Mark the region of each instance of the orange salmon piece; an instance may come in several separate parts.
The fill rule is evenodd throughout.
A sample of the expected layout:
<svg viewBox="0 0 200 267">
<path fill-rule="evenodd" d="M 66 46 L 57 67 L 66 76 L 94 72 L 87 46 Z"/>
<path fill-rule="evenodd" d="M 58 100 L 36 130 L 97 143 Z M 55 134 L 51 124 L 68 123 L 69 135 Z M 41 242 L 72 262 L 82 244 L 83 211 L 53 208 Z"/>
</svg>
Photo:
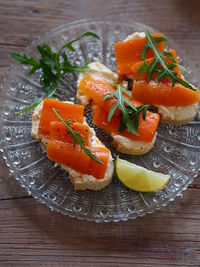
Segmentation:
<svg viewBox="0 0 200 267">
<path fill-rule="evenodd" d="M 140 80 L 147 80 L 147 72 L 145 72 L 140 76 L 139 70 L 137 69 L 145 63 L 142 61 L 138 61 L 133 64 L 131 68 L 132 72 L 133 79 Z M 169 51 L 172 55 L 175 60 L 176 63 L 178 63 L 176 52 L 177 51 L 173 49 Z M 177 73 L 177 77 L 180 78 L 181 78 L 181 74 L 180 69 L 177 65 L 173 70 Z M 147 64 L 149 64 L 153 62 L 154 58 L 155 57 L 146 60 Z M 165 59 L 168 64 L 172 63 L 170 58 L 166 56 Z M 170 78 L 161 78 L 160 81 L 166 81 L 170 82 Z M 153 73 L 151 80 L 155 80 L 157 73 L 156 71 L 155 73 Z"/>
<path fill-rule="evenodd" d="M 168 52 L 171 52 L 172 55 L 175 60 L 176 64 L 178 64 L 178 60 L 176 50 L 174 49 L 172 49 Z M 180 78 L 182 77 L 180 69 L 177 65 L 173 70 L 177 73 L 177 77 Z M 171 63 L 171 59 L 170 61 L 169 57 L 166 58 L 167 63 Z"/>
<path fill-rule="evenodd" d="M 105 174 L 107 167 L 108 161 L 110 154 L 109 150 L 105 147 L 95 147 L 90 149 L 92 150 L 94 155 L 104 163 L 101 165 L 95 161 L 93 160 L 90 161 L 89 166 L 89 174 L 93 176 L 98 179 L 102 179 L 105 175 Z"/>
<path fill-rule="evenodd" d="M 132 92 L 133 98 L 144 103 L 153 105 L 176 106 L 184 106 L 194 104 L 199 102 L 199 90 L 193 91 L 189 89 L 178 83 L 177 82 L 173 88 L 171 82 L 165 82 L 167 83 L 160 82 L 156 83 L 155 81 L 151 81 L 149 84 L 146 80 L 138 81 L 134 80 L 136 81 L 133 81 Z"/>
<path fill-rule="evenodd" d="M 103 98 L 104 96 L 108 94 L 116 91 L 115 87 L 111 86 L 109 82 L 98 80 L 95 79 L 91 77 L 86 77 L 81 80 L 79 87 L 80 92 L 81 92 L 87 96 L 91 101 L 92 99 L 94 103 L 99 105 L 103 107 L 108 113 L 110 109 L 116 102 L 118 100 L 114 97 L 111 98 L 104 101 Z M 128 99 L 136 106 L 140 106 L 142 104 L 132 99 Z M 118 110 L 116 110 L 115 115 L 119 114 L 121 112 Z"/>
<path fill-rule="evenodd" d="M 73 144 L 55 140 L 54 140 L 47 142 L 46 150 L 48 158 L 58 163 L 69 167 L 81 173 L 87 173 L 88 168 L 90 160 L 90 157 L 82 150 L 81 150 L 80 146 L 76 145 L 74 149 Z"/>
<path fill-rule="evenodd" d="M 109 155 L 109 150 L 106 148 L 102 148 L 96 147 L 90 148 L 93 152 L 103 163 L 104 164 L 100 164 L 94 161 L 82 150 L 81 149 L 79 145 L 76 145 L 75 149 L 72 144 L 54 140 L 53 140 L 49 142 L 48 141 L 46 148 L 48 158 L 58 163 L 74 169 L 74 170 L 83 174 L 93 175 L 94 177 L 98 179 L 102 179 L 104 177 L 107 166 Z"/>
<path fill-rule="evenodd" d="M 62 122 L 52 121 L 50 125 L 50 137 L 52 140 L 56 140 L 65 142 L 70 143 L 74 143 L 74 140 L 69 131 L 66 127 Z M 89 134 L 90 134 L 88 125 L 86 125 L 75 122 L 76 123 L 70 124 L 70 126 L 71 128 L 77 132 L 78 132 L 83 135 L 79 137 L 80 139 L 85 141 L 85 145 L 89 145 Z"/>
<path fill-rule="evenodd" d="M 118 74 L 122 75 L 125 74 L 132 74 L 132 70 L 131 69 L 134 63 L 141 61 L 141 54 L 144 47 L 146 43 L 146 37 L 144 38 L 138 38 L 131 40 L 123 42 L 118 42 L 114 44 L 115 52 L 117 63 L 117 70 Z M 160 42 L 156 44 L 158 48 L 161 52 L 164 52 L 165 46 L 164 47 L 164 42 Z M 152 58 L 154 55 L 151 49 L 149 49 L 146 55 L 146 59 Z M 155 33 L 157 34 L 152 34 L 153 37 L 162 37 L 164 36 L 160 33 Z"/>
<path fill-rule="evenodd" d="M 86 95 L 89 99 L 94 101 L 97 104 L 103 106 L 106 102 L 106 106 L 108 106 L 108 109 L 115 103 L 115 99 L 113 98 L 109 99 L 105 101 L 104 102 L 103 97 L 110 93 L 115 92 L 115 88 L 108 82 L 100 80 L 97 80 L 93 78 L 90 76 L 89 76 L 82 79 L 79 85 L 79 91 Z"/>
<path fill-rule="evenodd" d="M 119 135 L 121 135 L 135 141 L 150 142 L 151 142 L 154 137 L 158 127 L 159 122 L 159 118 L 160 118 L 158 114 L 147 111 L 146 115 L 146 119 L 147 120 L 143 121 L 142 116 L 142 114 L 140 114 L 139 119 L 139 126 L 137 131 L 138 131 L 139 136 L 137 136 L 131 133 L 126 129 L 125 131 L 121 132 L 119 131 L 120 123 L 120 117 L 116 116 L 113 116 L 110 122 L 108 122 L 108 113 L 101 108 L 100 106 L 94 104 L 93 109 L 93 124 L 94 124 L 100 128 L 111 134 L 112 133 Z"/>
<path fill-rule="evenodd" d="M 77 122 L 82 123 L 83 119 L 84 107 L 80 105 L 76 105 L 72 103 L 65 103 L 55 99 L 46 98 L 43 103 L 43 107 L 41 112 L 41 116 L 38 131 L 38 133 L 42 135 L 49 135 L 50 133 L 50 123 L 53 121 L 60 121 L 52 109 L 53 108 L 54 108 L 58 111 L 60 116 L 67 121 L 73 122 Z"/>
</svg>

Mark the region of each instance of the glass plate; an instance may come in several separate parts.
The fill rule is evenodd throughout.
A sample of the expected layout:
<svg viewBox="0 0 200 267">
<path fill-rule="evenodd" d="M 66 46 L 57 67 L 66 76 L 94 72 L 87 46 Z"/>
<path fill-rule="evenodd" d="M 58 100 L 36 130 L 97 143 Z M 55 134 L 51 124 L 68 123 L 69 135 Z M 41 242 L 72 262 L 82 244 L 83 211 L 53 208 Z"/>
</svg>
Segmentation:
<svg viewBox="0 0 200 267">
<path fill-rule="evenodd" d="M 30 194 L 35 198 L 52 209 L 73 217 L 99 222 L 116 221 L 133 219 L 159 209 L 182 193 L 198 174 L 200 163 L 200 113 L 196 116 L 195 120 L 187 125 L 175 127 L 166 125 L 160 125 L 154 149 L 146 155 L 137 157 L 120 154 L 120 157 L 152 170 L 171 174 L 172 178 L 164 190 L 151 193 L 139 193 L 126 189 L 115 177 L 111 185 L 98 192 L 88 191 L 75 191 L 69 180 L 67 173 L 48 160 L 40 145 L 31 138 L 31 111 L 20 116 L 16 116 L 15 111 L 25 107 L 36 97 L 42 96 L 43 92 L 39 83 L 40 72 L 30 78 L 26 75 L 27 69 L 16 63 L 11 68 L 1 87 L 1 96 L 4 100 L 1 116 L 1 150 L 9 170 L 25 189 Z M 76 44 L 77 52 L 69 55 L 73 63 L 82 64 L 88 60 L 93 61 L 98 60 L 113 70 L 116 70 L 113 42 L 123 40 L 126 36 L 136 31 L 143 31 L 148 28 L 152 32 L 156 31 L 151 28 L 141 24 L 133 22 L 88 20 L 84 20 L 62 26 L 35 41 L 26 50 L 26 54 L 37 56 L 36 45 L 48 42 L 53 48 L 58 49 L 67 41 L 76 37 L 87 31 L 94 31 L 100 36 L 100 40 L 87 38 Z M 75 101 L 77 75 L 69 74 L 62 80 L 56 96 L 61 100 Z M 169 41 L 168 46 L 177 49 L 182 64 L 190 68 L 190 73 L 186 76 L 194 85 L 198 86 L 198 79 L 200 68 L 191 60 L 173 42 Z M 111 139 L 99 129 L 95 128 L 98 136 L 111 150 L 114 157 L 118 154 L 110 145 Z M 86 115 L 91 126 L 91 118 L 88 110 Z"/>
</svg>

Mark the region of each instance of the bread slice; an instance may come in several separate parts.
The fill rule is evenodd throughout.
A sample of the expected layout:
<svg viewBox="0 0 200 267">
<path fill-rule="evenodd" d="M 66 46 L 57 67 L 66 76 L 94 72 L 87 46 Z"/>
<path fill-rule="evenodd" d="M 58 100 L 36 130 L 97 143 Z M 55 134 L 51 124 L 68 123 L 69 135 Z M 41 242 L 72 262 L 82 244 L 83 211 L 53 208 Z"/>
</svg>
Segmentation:
<svg viewBox="0 0 200 267">
<path fill-rule="evenodd" d="M 123 136 L 111 134 L 111 135 L 113 139 L 113 143 L 112 143 L 116 150 L 122 153 L 133 155 L 142 155 L 148 153 L 154 146 L 154 145 L 156 138 L 156 134 L 151 142 L 147 142 L 135 141 Z"/>
<path fill-rule="evenodd" d="M 197 113 L 198 109 L 198 103 L 196 104 L 189 105 L 182 107 L 173 107 L 161 106 L 157 106 L 158 110 L 158 112 L 160 115 L 161 119 L 161 123 L 163 123 L 173 125 L 181 125 L 189 123 L 192 119 L 193 120 Z"/>
<path fill-rule="evenodd" d="M 110 152 L 110 155 L 107 166 L 107 171 L 106 169 L 105 175 L 103 179 L 97 179 L 93 176 L 92 175 L 82 174 L 64 165 L 61 165 L 62 168 L 69 172 L 70 181 L 71 181 L 74 186 L 75 190 L 84 190 L 88 189 L 96 191 L 104 188 L 110 184 L 112 180 L 114 168 L 113 158 Z M 38 129 L 41 115 L 41 111 L 43 106 L 43 102 L 42 102 L 34 109 L 32 119 L 32 137 L 41 142 L 44 150 L 45 150 L 46 145 L 48 142 L 48 138 L 46 138 L 38 134 Z M 91 127 L 90 130 L 90 140 L 92 145 L 95 146 L 104 147 L 104 146 L 96 136 L 95 132 Z M 86 121 L 83 122 L 86 124 Z"/>
</svg>

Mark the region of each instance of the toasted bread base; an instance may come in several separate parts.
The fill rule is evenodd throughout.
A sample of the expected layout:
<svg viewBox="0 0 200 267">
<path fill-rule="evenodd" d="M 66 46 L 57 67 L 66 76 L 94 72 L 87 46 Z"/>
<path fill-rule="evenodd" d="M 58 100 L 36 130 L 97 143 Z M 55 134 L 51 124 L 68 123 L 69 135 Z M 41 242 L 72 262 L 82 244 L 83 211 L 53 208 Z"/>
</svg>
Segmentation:
<svg viewBox="0 0 200 267">
<path fill-rule="evenodd" d="M 148 153 L 154 146 L 154 145 L 156 138 L 156 134 L 154 137 L 152 141 L 150 142 L 144 142 L 134 141 L 124 137 L 117 138 L 117 136 L 113 135 L 112 134 L 113 139 L 113 143 L 112 143 L 116 150 L 122 153 L 138 156 L 136 155 L 142 155 Z"/>
<path fill-rule="evenodd" d="M 160 121 L 162 124 L 175 125 L 175 126 L 187 124 L 194 119 L 194 118 L 196 114 L 195 115 L 187 118 L 183 120 L 173 120 L 169 118 L 162 117 L 161 115 L 160 120 Z"/>
<path fill-rule="evenodd" d="M 66 166 L 62 166 L 64 169 L 69 171 L 69 175 L 71 183 L 74 185 L 74 189 L 77 190 L 84 190 L 88 189 L 96 191 L 103 189 L 111 183 L 114 169 L 112 158 L 110 158 L 108 164 L 107 170 L 103 179 L 97 179 L 94 177 L 90 175 L 81 175 L 81 174 L 71 170 L 71 172 Z"/>
<path fill-rule="evenodd" d="M 81 179 L 78 175 L 78 177 L 70 175 L 70 180 L 73 185 L 75 190 L 85 190 L 87 189 L 96 191 L 100 190 L 104 188 L 110 184 L 112 180 L 112 178 L 110 179 L 99 179 L 100 180 L 96 181 L 98 179 L 93 178 L 94 179 L 88 178 L 90 179 Z"/>
<path fill-rule="evenodd" d="M 114 146 L 116 150 L 122 153 L 128 154 L 131 155 L 140 156 L 138 155 L 143 155 L 149 152 L 154 146 L 154 144 L 150 145 L 152 146 L 144 147 L 139 148 L 141 149 L 135 148 L 129 148 L 125 147 L 121 144 L 114 140 L 113 141 L 113 148 Z"/>
<path fill-rule="evenodd" d="M 197 113 L 198 109 L 198 104 L 192 104 L 194 105 L 190 105 L 183 107 L 172 107 L 158 106 L 158 112 L 160 115 L 160 122 L 164 124 L 175 125 L 181 125 L 189 123 L 192 119 L 193 120 Z"/>
<path fill-rule="evenodd" d="M 74 186 L 75 191 L 76 190 L 84 190 L 88 189 L 96 191 L 104 188 L 110 184 L 112 180 L 114 169 L 114 165 L 112 157 L 110 152 L 110 157 L 109 157 L 107 169 L 105 175 L 103 179 L 97 179 L 91 175 L 83 174 L 80 173 L 64 165 L 61 165 L 62 168 L 69 172 L 70 181 L 71 181 Z M 38 128 L 41 115 L 41 111 L 43 106 L 43 102 L 41 102 L 35 109 L 33 112 L 32 123 L 32 137 L 36 139 L 36 141 L 41 142 L 42 146 L 42 147 L 45 151 L 46 148 L 46 144 L 48 143 L 48 139 L 39 135 L 38 132 Z M 99 147 L 102 143 L 97 138 L 93 129 L 91 129 L 93 142 L 95 140 Z"/>
</svg>

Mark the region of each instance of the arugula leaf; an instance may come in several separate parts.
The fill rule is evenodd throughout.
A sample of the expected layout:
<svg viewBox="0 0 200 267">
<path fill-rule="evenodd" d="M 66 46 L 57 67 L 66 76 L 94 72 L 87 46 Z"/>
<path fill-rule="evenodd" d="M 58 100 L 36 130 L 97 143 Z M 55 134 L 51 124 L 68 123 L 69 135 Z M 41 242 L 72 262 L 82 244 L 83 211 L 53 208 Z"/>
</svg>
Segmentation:
<svg viewBox="0 0 200 267">
<path fill-rule="evenodd" d="M 63 52 L 62 54 L 63 62 L 63 66 L 62 64 L 61 69 L 64 73 L 73 72 L 81 72 L 88 71 L 89 69 L 88 65 L 86 64 L 80 67 L 79 66 L 75 66 L 71 65 L 65 52 Z"/>
<path fill-rule="evenodd" d="M 128 91 L 119 84 L 111 84 L 111 85 L 116 87 L 116 91 L 113 92 L 104 96 L 103 99 L 104 101 L 111 98 L 116 98 L 116 102 L 110 109 L 108 116 L 108 121 L 110 122 L 117 108 L 121 111 L 120 115 L 121 117 L 119 131 L 122 132 L 126 129 L 130 132 L 138 136 L 139 135 L 137 131 L 139 124 L 139 117 L 140 113 L 142 113 L 142 117 L 144 121 L 146 118 L 146 111 L 148 110 L 149 106 L 150 105 L 145 105 L 138 107 L 137 107 L 125 96 L 128 96 L 131 100 L 132 98 L 131 92 Z"/>
<path fill-rule="evenodd" d="M 40 55 L 40 59 L 38 60 L 32 57 L 29 57 L 25 54 L 21 55 L 17 53 L 11 53 L 11 57 L 17 61 L 24 65 L 28 65 L 32 67 L 28 72 L 29 76 L 33 75 L 37 70 L 41 70 L 41 75 L 40 82 L 46 94 L 45 97 L 53 97 L 59 85 L 61 79 L 66 73 L 83 72 L 89 70 L 88 64 L 81 66 L 72 65 L 69 60 L 67 54 L 63 51 L 64 47 L 74 52 L 75 50 L 73 44 L 78 41 L 84 37 L 89 36 L 99 39 L 98 35 L 92 32 L 85 32 L 84 34 L 77 38 L 71 41 L 66 44 L 58 51 L 53 51 L 51 47 L 47 44 L 43 45 L 37 45 L 37 49 Z M 33 104 L 15 113 L 19 115 L 35 107 L 39 103 L 34 101 Z"/>
<path fill-rule="evenodd" d="M 90 36 L 96 38 L 96 39 L 100 39 L 100 38 L 96 33 L 88 31 L 89 32 L 85 32 L 84 34 L 77 38 L 65 44 L 61 49 L 61 51 L 66 48 L 73 52 L 75 52 L 75 48 L 73 47 L 73 43 L 74 43 L 86 36 Z"/>
<path fill-rule="evenodd" d="M 139 78 L 145 72 L 147 72 L 147 79 L 149 83 L 150 81 L 152 76 L 155 71 L 157 72 L 156 81 L 158 83 L 160 79 L 164 77 L 168 77 L 171 78 L 172 84 L 172 86 L 174 86 L 176 82 L 177 82 L 188 88 L 192 90 L 196 90 L 193 86 L 184 80 L 180 78 L 177 77 L 177 73 L 173 70 L 175 66 L 179 66 L 180 67 L 175 61 L 174 57 L 173 56 L 170 52 L 164 51 L 163 53 L 159 51 L 159 50 L 156 45 L 157 42 L 166 41 L 166 38 L 162 37 L 158 38 L 154 38 L 149 32 L 150 31 L 145 31 L 146 38 L 147 42 L 142 51 L 141 57 L 144 62 L 144 64 L 138 68 L 139 73 L 140 71 L 140 75 Z M 148 65 L 145 59 L 146 54 L 150 48 L 153 52 L 155 57 L 153 61 Z M 165 56 L 169 57 L 172 63 L 168 64 L 165 59 Z M 161 65 L 162 68 L 158 68 L 158 65 Z"/>
<path fill-rule="evenodd" d="M 79 138 L 84 136 L 70 127 L 71 122 L 68 122 L 61 117 L 58 112 L 54 107 L 53 109 L 54 112 L 60 120 L 66 127 L 69 131 L 74 141 L 73 146 L 75 149 L 76 143 L 79 143 L 80 146 L 87 155 L 93 160 L 100 164 L 103 164 L 103 162 L 96 157 L 92 152 L 92 151 L 85 147 L 85 141 Z"/>
<path fill-rule="evenodd" d="M 39 103 L 42 101 L 34 101 L 33 104 L 27 107 L 16 112 L 14 113 L 17 115 L 21 115 L 26 112 L 34 108 L 39 105 Z"/>
<path fill-rule="evenodd" d="M 11 57 L 17 61 L 19 61 L 21 64 L 26 65 L 32 66 L 32 68 L 28 73 L 29 77 L 30 76 L 34 74 L 36 70 L 40 69 L 40 63 L 35 59 L 31 57 L 29 59 L 25 54 L 21 55 L 17 53 L 13 52 L 11 53 Z"/>
</svg>

